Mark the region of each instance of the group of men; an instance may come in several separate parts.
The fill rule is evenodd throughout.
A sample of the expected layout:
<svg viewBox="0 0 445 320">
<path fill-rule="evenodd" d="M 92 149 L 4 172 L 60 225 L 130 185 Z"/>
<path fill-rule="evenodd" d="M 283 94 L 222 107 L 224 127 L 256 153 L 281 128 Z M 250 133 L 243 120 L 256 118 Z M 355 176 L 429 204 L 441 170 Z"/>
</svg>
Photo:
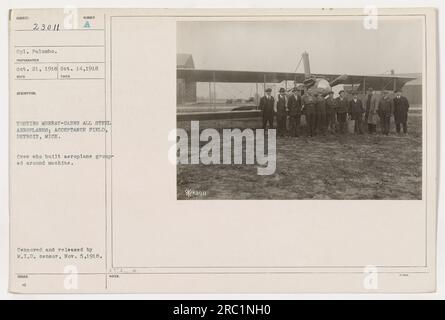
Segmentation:
<svg viewBox="0 0 445 320">
<path fill-rule="evenodd" d="M 297 137 L 301 134 L 301 115 L 305 116 L 307 127 L 307 135 L 311 137 L 320 134 L 324 135 L 328 132 L 335 134 L 347 134 L 347 119 L 354 121 L 354 133 L 363 134 L 363 124 L 367 124 L 368 133 L 372 134 L 376 133 L 377 122 L 380 122 L 382 134 L 388 135 L 390 131 L 390 120 L 393 116 L 397 133 L 400 133 L 402 127 L 405 134 L 407 133 L 407 123 L 409 104 L 407 99 L 399 91 L 395 91 L 395 97 L 391 98 L 390 91 L 383 91 L 380 95 L 370 87 L 365 97 L 365 103 L 359 98 L 357 92 L 352 93 L 352 99 L 347 99 L 344 89 L 340 91 L 338 97 L 334 99 L 334 92 L 330 91 L 326 97 L 311 89 L 307 90 L 302 96 L 300 90 L 293 88 L 289 96 L 284 88 L 280 88 L 278 97 L 275 99 L 271 94 L 272 90 L 267 88 L 264 96 L 260 99 L 259 108 L 262 112 L 263 118 L 263 129 L 274 128 L 274 118 L 276 118 L 277 135 L 282 137 L 289 135 Z"/>
</svg>

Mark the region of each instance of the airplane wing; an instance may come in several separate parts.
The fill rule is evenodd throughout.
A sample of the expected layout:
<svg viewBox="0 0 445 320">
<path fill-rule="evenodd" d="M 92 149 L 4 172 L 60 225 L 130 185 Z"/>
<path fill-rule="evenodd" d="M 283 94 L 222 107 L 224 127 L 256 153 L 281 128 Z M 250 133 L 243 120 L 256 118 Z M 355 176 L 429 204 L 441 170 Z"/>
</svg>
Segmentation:
<svg viewBox="0 0 445 320">
<path fill-rule="evenodd" d="M 217 82 L 240 83 L 279 83 L 286 80 L 291 81 L 297 80 L 297 82 L 304 80 L 304 74 L 302 73 L 269 72 L 247 71 L 219 70 L 189 69 L 177 68 L 177 77 L 180 78 L 195 82 Z"/>
<path fill-rule="evenodd" d="M 305 73 L 270 72 L 252 71 L 219 70 L 195 69 L 177 68 L 177 78 L 184 79 L 194 82 L 216 82 L 239 83 L 279 83 L 286 80 L 301 83 L 305 80 Z M 352 84 L 357 85 L 357 90 L 362 90 L 363 86 L 367 88 L 371 87 L 376 90 L 389 90 L 400 89 L 408 82 L 417 78 L 392 75 L 350 75 L 328 74 L 312 74 L 311 77 L 324 78 L 331 82 L 341 77 L 341 80 L 336 81 L 334 85 L 341 84 Z"/>
<path fill-rule="evenodd" d="M 334 85 L 342 84 L 357 85 L 357 90 L 362 91 L 364 87 L 369 88 L 371 87 L 375 90 L 381 91 L 382 90 L 400 90 L 407 82 L 417 79 L 414 77 L 405 76 L 389 75 L 335 75 L 329 74 L 331 75 L 317 75 L 317 77 L 324 77 L 330 82 L 332 82 L 340 77 L 344 78 L 335 82 Z"/>
</svg>

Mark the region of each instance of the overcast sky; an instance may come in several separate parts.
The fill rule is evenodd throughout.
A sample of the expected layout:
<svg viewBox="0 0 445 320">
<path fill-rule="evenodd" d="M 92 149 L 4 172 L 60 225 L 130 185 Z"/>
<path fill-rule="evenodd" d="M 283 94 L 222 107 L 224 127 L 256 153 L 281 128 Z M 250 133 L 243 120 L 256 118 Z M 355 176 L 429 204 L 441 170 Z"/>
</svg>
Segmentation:
<svg viewBox="0 0 445 320">
<path fill-rule="evenodd" d="M 205 69 L 271 71 L 294 72 L 303 51 L 309 52 L 312 73 L 341 74 L 383 74 L 394 68 L 396 73 L 417 73 L 422 71 L 423 43 L 423 19 L 418 17 L 406 18 L 392 18 L 379 18 L 377 30 L 368 30 L 363 27 L 363 20 L 357 18 L 339 21 L 297 21 L 239 22 L 235 21 L 219 22 L 208 21 L 198 22 L 177 22 L 177 53 L 192 53 L 196 68 Z M 297 72 L 303 72 L 302 63 Z"/>
</svg>

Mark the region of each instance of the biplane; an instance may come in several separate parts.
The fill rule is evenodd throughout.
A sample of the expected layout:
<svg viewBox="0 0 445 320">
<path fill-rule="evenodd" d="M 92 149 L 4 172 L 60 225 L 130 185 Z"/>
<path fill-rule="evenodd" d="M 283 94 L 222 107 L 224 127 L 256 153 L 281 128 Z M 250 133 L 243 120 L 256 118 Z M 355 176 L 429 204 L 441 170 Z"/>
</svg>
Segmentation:
<svg viewBox="0 0 445 320">
<path fill-rule="evenodd" d="M 306 92 L 317 93 L 325 96 L 331 91 L 333 87 L 340 85 L 347 85 L 353 91 L 365 93 L 367 88 L 371 87 L 377 91 L 394 91 L 399 90 L 408 82 L 416 78 L 411 77 L 397 76 L 393 74 L 383 75 L 358 75 L 336 74 L 314 74 L 310 72 L 309 53 L 305 52 L 300 56 L 304 69 L 304 73 L 290 72 L 272 72 L 250 71 L 228 70 L 217 70 L 186 68 L 177 68 L 177 78 L 181 79 L 187 83 L 208 82 L 210 88 L 212 83 L 251 83 L 256 84 L 256 95 L 259 96 L 259 85 L 261 83 L 264 91 L 268 84 L 276 84 L 285 82 L 286 89 L 289 93 L 293 88 Z M 244 108 L 233 108 L 233 111 L 197 112 L 190 114 L 177 115 L 182 119 L 214 119 L 250 117 L 253 115 L 246 112 L 251 111 L 256 111 L 259 115 L 259 110 Z M 293 82 L 293 87 L 289 89 L 287 85 L 289 81 Z M 209 104 L 216 103 L 209 94 L 210 99 Z"/>
</svg>

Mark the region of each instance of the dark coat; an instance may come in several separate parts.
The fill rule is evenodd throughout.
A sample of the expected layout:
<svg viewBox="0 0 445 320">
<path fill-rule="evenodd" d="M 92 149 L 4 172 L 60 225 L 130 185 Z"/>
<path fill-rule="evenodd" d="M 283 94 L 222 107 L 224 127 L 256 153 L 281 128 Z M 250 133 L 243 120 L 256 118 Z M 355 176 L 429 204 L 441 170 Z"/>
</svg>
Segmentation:
<svg viewBox="0 0 445 320">
<path fill-rule="evenodd" d="M 330 114 L 336 113 L 336 99 L 334 98 L 328 97 L 326 100 L 326 111 L 329 115 Z"/>
<path fill-rule="evenodd" d="M 303 96 L 303 100 L 304 110 L 305 114 L 314 114 L 315 112 L 315 107 L 316 99 L 312 96 L 308 94 L 306 94 Z"/>
<path fill-rule="evenodd" d="M 316 112 L 322 114 L 326 114 L 326 102 L 324 98 L 319 96 L 317 99 L 316 106 Z"/>
<path fill-rule="evenodd" d="M 395 122 L 406 122 L 409 108 L 409 103 L 406 97 L 401 96 L 400 98 L 395 97 L 393 100 L 394 104 L 394 116 Z"/>
<path fill-rule="evenodd" d="M 380 118 L 385 117 L 390 117 L 394 112 L 394 104 L 393 100 L 388 97 L 388 98 L 385 99 L 385 98 L 380 99 L 378 107 L 378 114 Z"/>
<path fill-rule="evenodd" d="M 263 117 L 269 117 L 274 115 L 274 98 L 271 96 L 268 100 L 267 96 L 263 96 L 260 100 L 259 109 L 262 110 Z"/>
<path fill-rule="evenodd" d="M 277 101 L 277 117 L 282 117 L 287 115 L 286 98 L 284 97 L 278 96 Z"/>
<path fill-rule="evenodd" d="M 297 95 L 298 96 L 292 95 L 291 95 L 288 100 L 288 103 L 289 115 L 292 116 L 300 115 L 301 114 L 302 104 L 302 100 L 301 96 Z"/>
<path fill-rule="evenodd" d="M 349 108 L 347 99 L 345 98 L 343 98 L 343 100 L 339 97 L 336 98 L 337 109 L 337 113 L 347 113 Z"/>
<path fill-rule="evenodd" d="M 349 101 L 349 109 L 348 111 L 351 116 L 352 121 L 353 120 L 357 120 L 362 118 L 362 115 L 364 112 L 363 104 L 361 100 L 359 99 L 356 100 L 358 101 L 354 101 L 353 99 Z"/>
</svg>

